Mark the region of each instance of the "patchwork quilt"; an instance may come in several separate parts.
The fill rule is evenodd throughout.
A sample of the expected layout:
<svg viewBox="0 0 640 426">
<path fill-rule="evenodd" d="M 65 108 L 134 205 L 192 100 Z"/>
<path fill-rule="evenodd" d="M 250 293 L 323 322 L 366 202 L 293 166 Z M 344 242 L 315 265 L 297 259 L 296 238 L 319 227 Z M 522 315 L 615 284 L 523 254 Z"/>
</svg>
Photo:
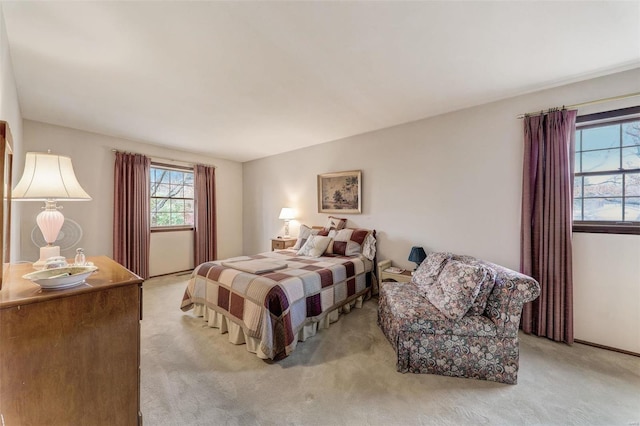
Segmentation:
<svg viewBox="0 0 640 426">
<path fill-rule="evenodd" d="M 370 292 L 371 280 L 367 280 L 367 272 L 372 271 L 372 263 L 363 256 L 325 256 L 317 258 L 298 256 L 293 250 L 281 250 L 254 255 L 203 263 L 195 269 L 185 291 L 181 307 L 182 311 L 188 311 L 196 305 L 203 305 L 223 315 L 243 328 L 245 334 L 260 340 L 260 349 L 271 359 L 277 360 L 288 356 L 295 348 L 298 331 L 307 324 L 319 321 L 330 312 Z M 248 273 L 246 265 L 257 264 L 271 266 L 263 269 L 263 273 Z M 238 263 L 240 270 L 233 267 L 233 263 Z"/>
</svg>

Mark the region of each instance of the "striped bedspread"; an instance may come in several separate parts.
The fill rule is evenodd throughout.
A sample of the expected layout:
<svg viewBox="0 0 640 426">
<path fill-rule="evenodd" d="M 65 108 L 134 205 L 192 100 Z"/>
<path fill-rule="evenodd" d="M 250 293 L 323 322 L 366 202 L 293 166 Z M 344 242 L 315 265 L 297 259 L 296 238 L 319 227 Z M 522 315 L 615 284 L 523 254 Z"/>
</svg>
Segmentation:
<svg viewBox="0 0 640 426">
<path fill-rule="evenodd" d="M 295 255 L 295 251 L 282 250 L 200 264 L 194 271 L 185 291 L 181 307 L 182 311 L 188 311 L 196 305 L 203 305 L 222 314 L 243 328 L 245 334 L 260 340 L 260 349 L 271 359 L 280 359 L 289 355 L 295 347 L 298 332 L 304 325 L 319 321 L 330 312 L 370 292 L 370 283 L 365 274 L 372 270 L 372 262 L 363 257 L 347 257 L 337 256 L 313 258 Z M 245 265 L 252 260 L 258 260 L 263 263 L 287 266 L 258 275 L 229 267 L 235 262 Z"/>
</svg>

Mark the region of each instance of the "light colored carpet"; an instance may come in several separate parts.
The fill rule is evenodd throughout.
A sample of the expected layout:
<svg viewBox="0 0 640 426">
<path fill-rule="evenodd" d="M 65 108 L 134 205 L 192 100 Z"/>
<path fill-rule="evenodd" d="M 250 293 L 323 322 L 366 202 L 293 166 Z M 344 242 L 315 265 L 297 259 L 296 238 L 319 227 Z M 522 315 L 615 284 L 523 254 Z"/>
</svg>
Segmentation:
<svg viewBox="0 0 640 426">
<path fill-rule="evenodd" d="M 206 327 L 202 319 L 181 311 L 179 305 L 189 275 L 152 278 L 144 283 L 144 317 L 142 322 L 141 361 L 141 406 L 145 425 L 476 425 L 640 425 L 640 358 L 577 344 L 571 347 L 544 339 L 521 334 L 519 384 L 513 385 L 431 375 L 402 374 L 395 371 L 394 352 L 376 324 L 377 298 L 366 302 L 363 307 L 341 317 L 340 321 L 298 346 L 291 356 L 277 363 L 268 363 L 247 352 L 244 345 L 234 346 L 216 329 Z"/>
</svg>

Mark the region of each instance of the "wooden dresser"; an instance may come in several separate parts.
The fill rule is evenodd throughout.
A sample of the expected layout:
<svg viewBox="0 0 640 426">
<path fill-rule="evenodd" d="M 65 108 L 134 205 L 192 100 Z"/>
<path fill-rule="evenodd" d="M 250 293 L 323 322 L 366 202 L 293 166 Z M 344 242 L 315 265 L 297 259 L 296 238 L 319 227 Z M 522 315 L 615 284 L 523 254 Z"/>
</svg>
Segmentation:
<svg viewBox="0 0 640 426">
<path fill-rule="evenodd" d="M 87 259 L 99 268 L 81 286 L 59 290 L 43 290 L 37 285 L 20 277 L 33 270 L 30 264 L 10 264 L 0 295 L 0 425 L 137 425 L 142 423 L 140 411 L 140 321 L 142 317 L 142 279 L 107 257 L 102 256 Z"/>
</svg>

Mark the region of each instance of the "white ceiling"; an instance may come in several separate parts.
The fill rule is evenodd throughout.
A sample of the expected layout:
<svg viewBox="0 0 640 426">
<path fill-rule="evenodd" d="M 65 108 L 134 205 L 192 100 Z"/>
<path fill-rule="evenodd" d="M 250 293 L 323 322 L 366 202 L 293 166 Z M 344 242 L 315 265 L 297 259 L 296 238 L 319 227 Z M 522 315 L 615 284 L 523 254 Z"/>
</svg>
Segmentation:
<svg viewBox="0 0 640 426">
<path fill-rule="evenodd" d="M 21 110 L 24 118 L 240 161 L 247 161 L 549 87 L 640 66 L 640 2 L 482 2 L 382 2 L 102 2 L 2 2 Z"/>
</svg>

